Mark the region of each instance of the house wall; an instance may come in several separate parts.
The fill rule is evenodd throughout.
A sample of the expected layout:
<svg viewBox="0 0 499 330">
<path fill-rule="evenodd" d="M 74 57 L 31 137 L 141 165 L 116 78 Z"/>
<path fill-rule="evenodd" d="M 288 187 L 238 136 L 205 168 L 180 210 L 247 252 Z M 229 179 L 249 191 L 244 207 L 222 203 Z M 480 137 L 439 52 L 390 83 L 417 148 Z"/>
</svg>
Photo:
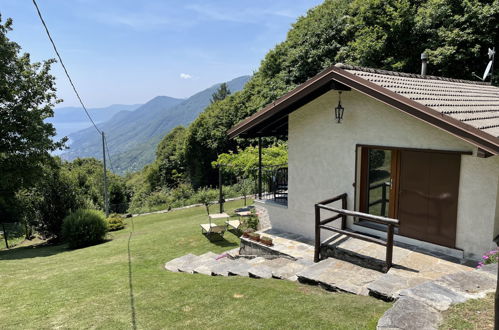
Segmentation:
<svg viewBox="0 0 499 330">
<path fill-rule="evenodd" d="M 289 185 L 288 208 L 273 208 L 269 213 L 273 228 L 301 234 L 309 238 L 314 238 L 314 203 L 347 192 L 348 196 L 348 208 L 353 210 L 355 201 L 356 144 L 377 145 L 399 147 L 476 152 L 476 147 L 440 129 L 423 122 L 356 91 L 342 92 L 342 104 L 345 108 L 344 118 L 341 124 L 335 123 L 333 110 L 338 103 L 338 92 L 330 91 L 289 115 L 289 135 L 288 139 L 289 157 Z M 456 248 L 463 249 L 467 257 L 475 257 L 491 247 L 494 234 L 498 234 L 499 226 L 496 221 L 499 214 L 498 184 L 499 172 L 499 156 L 484 159 L 469 155 L 462 155 Z M 349 218 L 349 226 L 353 226 L 353 220 Z M 330 235 L 331 231 L 323 234 Z"/>
</svg>

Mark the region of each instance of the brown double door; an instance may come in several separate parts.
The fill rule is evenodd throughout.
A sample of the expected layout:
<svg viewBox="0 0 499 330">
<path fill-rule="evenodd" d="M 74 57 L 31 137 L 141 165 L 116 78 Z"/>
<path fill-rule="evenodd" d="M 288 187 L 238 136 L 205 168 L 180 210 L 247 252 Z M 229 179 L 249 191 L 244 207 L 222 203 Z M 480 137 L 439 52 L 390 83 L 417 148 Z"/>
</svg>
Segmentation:
<svg viewBox="0 0 499 330">
<path fill-rule="evenodd" d="M 373 214 L 400 219 L 398 234 L 404 236 L 449 247 L 455 247 L 458 193 L 460 170 L 460 154 L 418 150 L 404 150 L 389 148 L 362 148 L 361 211 Z"/>
</svg>

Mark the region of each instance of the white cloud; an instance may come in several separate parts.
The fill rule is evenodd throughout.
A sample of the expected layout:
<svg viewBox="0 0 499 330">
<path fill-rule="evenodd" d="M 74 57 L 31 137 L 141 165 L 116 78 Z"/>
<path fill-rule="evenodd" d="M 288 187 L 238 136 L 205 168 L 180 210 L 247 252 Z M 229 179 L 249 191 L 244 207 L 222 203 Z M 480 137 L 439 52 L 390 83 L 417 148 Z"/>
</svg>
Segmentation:
<svg viewBox="0 0 499 330">
<path fill-rule="evenodd" d="M 191 79 L 192 77 L 192 75 L 185 73 L 180 73 L 180 78 L 183 79 Z"/>
</svg>

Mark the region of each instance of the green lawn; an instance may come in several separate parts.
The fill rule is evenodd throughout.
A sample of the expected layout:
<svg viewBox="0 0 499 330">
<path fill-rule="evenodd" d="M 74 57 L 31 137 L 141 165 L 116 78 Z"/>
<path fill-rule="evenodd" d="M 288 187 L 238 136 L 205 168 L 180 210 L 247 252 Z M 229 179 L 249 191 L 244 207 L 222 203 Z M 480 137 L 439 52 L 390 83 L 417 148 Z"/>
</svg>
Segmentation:
<svg viewBox="0 0 499 330">
<path fill-rule="evenodd" d="M 200 207 L 170 213 L 138 217 L 134 218 L 134 229 L 129 243 L 132 226 L 130 220 L 126 229 L 112 233 L 112 240 L 99 245 L 77 250 L 68 250 L 66 246 L 22 247 L 0 252 L 0 328 L 6 329 L 87 328 L 129 329 L 135 326 L 140 329 L 191 328 L 331 328 L 351 329 L 375 328 L 377 320 L 391 305 L 369 297 L 363 297 L 346 294 L 328 293 L 315 287 L 279 280 L 259 280 L 235 277 L 226 278 L 167 272 L 163 267 L 165 262 L 189 252 L 199 254 L 209 251 L 220 252 L 238 246 L 238 238 L 229 232 L 225 235 L 226 240 L 216 244 L 209 242 L 200 232 L 199 224 L 207 219 L 204 209 Z M 227 209 L 241 206 L 242 201 L 227 203 Z M 131 256 L 131 265 L 129 261 L 128 250 Z"/>
<path fill-rule="evenodd" d="M 477 330 L 494 329 L 494 294 L 492 293 L 487 295 L 484 299 L 473 299 L 461 304 L 454 305 L 448 310 L 443 313 L 444 317 L 444 321 L 440 327 L 441 330 L 460 329 L 475 329 Z"/>
</svg>

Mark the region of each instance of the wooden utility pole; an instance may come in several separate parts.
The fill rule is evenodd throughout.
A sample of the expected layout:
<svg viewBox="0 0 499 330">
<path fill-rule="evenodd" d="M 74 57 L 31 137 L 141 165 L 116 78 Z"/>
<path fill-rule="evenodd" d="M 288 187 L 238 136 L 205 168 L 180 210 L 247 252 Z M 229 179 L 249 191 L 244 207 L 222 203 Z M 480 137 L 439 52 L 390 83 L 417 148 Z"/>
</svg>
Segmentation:
<svg viewBox="0 0 499 330">
<path fill-rule="evenodd" d="M 109 204 L 107 180 L 106 156 L 105 147 L 105 135 L 103 131 L 101 132 L 102 136 L 102 140 L 103 160 L 103 169 L 104 189 L 104 206 L 106 217 L 106 219 L 109 215 Z"/>
</svg>

